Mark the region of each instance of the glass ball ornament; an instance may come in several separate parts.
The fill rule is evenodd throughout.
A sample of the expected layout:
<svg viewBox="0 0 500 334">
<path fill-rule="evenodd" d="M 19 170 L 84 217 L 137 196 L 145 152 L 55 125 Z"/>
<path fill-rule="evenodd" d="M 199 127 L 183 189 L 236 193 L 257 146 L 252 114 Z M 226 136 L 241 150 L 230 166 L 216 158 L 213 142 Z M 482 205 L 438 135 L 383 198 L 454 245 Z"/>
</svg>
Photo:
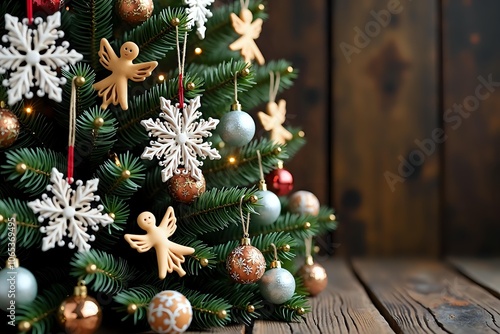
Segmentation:
<svg viewBox="0 0 500 334">
<path fill-rule="evenodd" d="M 252 117 L 248 113 L 241 111 L 241 107 L 238 103 L 231 111 L 226 113 L 220 120 L 217 130 L 223 141 L 228 145 L 236 147 L 240 147 L 249 143 L 252 139 L 255 133 L 255 123 Z"/>
<path fill-rule="evenodd" d="M 7 109 L 0 109 L 0 148 L 8 148 L 14 143 L 18 136 L 20 132 L 20 124 L 16 116 L 12 112 Z"/>
<path fill-rule="evenodd" d="M 63 0 L 33 0 L 33 12 L 35 17 L 40 15 L 40 13 L 44 13 L 48 15 L 51 15 L 60 10 L 64 5 L 65 1 Z"/>
<path fill-rule="evenodd" d="M 275 222 L 278 218 L 281 212 L 281 203 L 277 195 L 271 191 L 265 190 L 258 190 L 255 194 L 259 199 L 256 206 L 254 208 L 257 213 L 256 214 L 252 213 L 251 218 L 252 223 L 264 225 L 269 225 Z"/>
<path fill-rule="evenodd" d="M 289 202 L 288 206 L 290 212 L 303 215 L 311 215 L 315 216 L 318 215 L 320 208 L 320 203 L 317 197 L 312 193 L 308 191 L 301 190 L 294 193 L 289 197 Z"/>
<path fill-rule="evenodd" d="M 167 182 L 167 186 L 169 193 L 173 199 L 179 202 L 187 204 L 191 203 L 206 191 L 206 183 L 205 179 L 202 174 L 200 181 L 198 181 L 192 177 L 189 173 L 186 173 L 184 168 L 179 168 L 180 173 L 173 175 Z"/>
<path fill-rule="evenodd" d="M 269 190 L 276 194 L 278 196 L 283 196 L 287 195 L 292 191 L 294 183 L 293 177 L 291 173 L 287 170 L 283 168 L 279 168 L 272 171 L 266 175 L 265 180 Z"/>
<path fill-rule="evenodd" d="M 134 26 L 142 23 L 151 17 L 154 9 L 154 4 L 153 0 L 118 0 L 116 3 L 116 8 L 119 15 L 122 20 L 127 23 Z"/>
<path fill-rule="evenodd" d="M 28 269 L 19 266 L 19 262 L 17 258 L 11 258 L 6 262 L 6 267 L 0 270 L 0 308 L 9 313 L 13 311 L 15 313 L 16 308 L 22 305 L 29 305 L 36 297 L 38 289 L 36 278 Z"/>
<path fill-rule="evenodd" d="M 270 269 L 264 273 L 258 284 L 262 297 L 273 304 L 282 304 L 291 299 L 294 294 L 296 285 L 293 275 L 287 270 L 281 267 L 281 263 L 278 261 L 273 261 L 271 264 Z"/>
<path fill-rule="evenodd" d="M 191 304 L 187 298 L 179 292 L 172 290 L 165 290 L 155 295 L 148 306 L 147 316 L 148 322 L 152 330 L 158 333 L 169 334 L 175 334 L 185 332 L 191 324 L 193 313 Z"/>
<path fill-rule="evenodd" d="M 244 284 L 249 284 L 257 282 L 261 278 L 265 271 L 266 267 L 266 262 L 264 257 L 260 250 L 250 244 L 250 238 L 243 238 L 240 245 L 231 251 L 226 260 L 226 268 L 232 280 L 237 283 Z"/>
<path fill-rule="evenodd" d="M 74 294 L 63 301 L 57 311 L 57 321 L 67 334 L 93 334 L 98 330 L 102 321 L 102 311 L 98 302 L 92 297 L 87 295 L 87 288 L 84 281 L 80 281 L 74 290 Z"/>
<path fill-rule="evenodd" d="M 326 287 L 328 283 L 328 279 L 326 271 L 324 267 L 319 264 L 313 262 L 313 258 L 309 256 L 306 261 L 306 262 L 297 272 L 298 276 L 302 277 L 304 286 L 311 296 L 315 296 L 322 292 Z"/>
</svg>

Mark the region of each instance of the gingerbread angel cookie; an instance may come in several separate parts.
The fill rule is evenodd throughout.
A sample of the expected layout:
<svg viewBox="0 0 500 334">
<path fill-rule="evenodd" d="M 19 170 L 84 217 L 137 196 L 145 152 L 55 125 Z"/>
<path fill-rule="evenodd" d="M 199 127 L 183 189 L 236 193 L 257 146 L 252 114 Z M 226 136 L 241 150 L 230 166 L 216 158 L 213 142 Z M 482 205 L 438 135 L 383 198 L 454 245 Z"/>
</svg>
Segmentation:
<svg viewBox="0 0 500 334">
<path fill-rule="evenodd" d="M 143 212 L 138 216 L 137 221 L 139 227 L 148 233 L 143 235 L 126 234 L 124 237 L 131 247 L 142 253 L 155 248 L 157 256 L 159 278 L 164 279 L 168 273 L 175 271 L 182 277 L 186 274 L 181 265 L 185 260 L 185 255 L 189 255 L 194 253 L 195 249 L 175 243 L 169 240 L 177 228 L 176 219 L 173 208 L 169 207 L 164 217 L 159 226 L 156 225 L 156 217 L 150 212 Z"/>
<path fill-rule="evenodd" d="M 133 61 L 139 55 L 139 48 L 134 42 L 125 42 L 120 49 L 120 57 L 117 56 L 106 38 L 101 39 L 100 48 L 98 54 L 100 58 L 100 62 L 104 67 L 113 73 L 109 76 L 93 85 L 94 89 L 98 91 L 98 96 L 103 97 L 102 109 L 107 109 L 109 104 L 118 105 L 124 110 L 128 110 L 128 97 L 127 86 L 128 80 L 132 80 L 136 82 L 141 82 L 151 75 L 153 70 L 157 67 L 158 63 L 155 61 L 134 64 Z"/>
</svg>

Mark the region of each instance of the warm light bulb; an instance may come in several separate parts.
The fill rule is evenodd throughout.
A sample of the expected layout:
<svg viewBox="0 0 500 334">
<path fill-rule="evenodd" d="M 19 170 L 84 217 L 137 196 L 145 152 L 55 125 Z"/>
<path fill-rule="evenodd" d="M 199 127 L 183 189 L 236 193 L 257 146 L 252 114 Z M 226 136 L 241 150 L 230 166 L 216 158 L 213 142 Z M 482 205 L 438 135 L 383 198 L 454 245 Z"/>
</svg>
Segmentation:
<svg viewBox="0 0 500 334">
<path fill-rule="evenodd" d="M 165 80 L 165 76 L 162 74 L 161 73 L 158 77 L 158 79 L 161 83 L 162 82 Z"/>
<path fill-rule="evenodd" d="M 32 109 L 31 107 L 27 107 L 26 106 L 25 111 L 27 114 L 31 114 L 33 110 Z"/>
<path fill-rule="evenodd" d="M 197 47 L 194 49 L 194 53 L 197 55 L 198 55 L 202 54 L 203 50 L 199 47 Z"/>
<path fill-rule="evenodd" d="M 235 164 L 236 162 L 236 158 L 234 157 L 229 157 L 228 161 L 229 161 L 230 164 Z"/>
</svg>

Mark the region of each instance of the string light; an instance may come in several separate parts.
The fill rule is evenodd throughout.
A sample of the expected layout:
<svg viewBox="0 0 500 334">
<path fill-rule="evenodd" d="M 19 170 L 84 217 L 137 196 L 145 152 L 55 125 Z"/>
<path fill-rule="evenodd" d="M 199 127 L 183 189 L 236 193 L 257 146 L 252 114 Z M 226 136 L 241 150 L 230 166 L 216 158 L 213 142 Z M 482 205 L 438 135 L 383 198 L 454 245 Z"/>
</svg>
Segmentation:
<svg viewBox="0 0 500 334">
<path fill-rule="evenodd" d="M 235 164 L 237 160 L 236 159 L 236 158 L 231 156 L 231 157 L 228 158 L 229 163 L 231 164 Z"/>
<path fill-rule="evenodd" d="M 163 82 L 165 79 L 165 75 L 161 74 L 158 76 L 158 80 L 161 82 Z"/>
<path fill-rule="evenodd" d="M 24 109 L 25 113 L 30 114 L 32 113 L 33 109 L 29 106 Z"/>
<path fill-rule="evenodd" d="M 289 73 L 293 73 L 294 69 L 292 66 L 288 66 L 287 68 L 287 72 Z"/>
<path fill-rule="evenodd" d="M 197 55 L 201 55 L 203 51 L 200 47 L 196 47 L 194 50 L 194 53 Z"/>
</svg>

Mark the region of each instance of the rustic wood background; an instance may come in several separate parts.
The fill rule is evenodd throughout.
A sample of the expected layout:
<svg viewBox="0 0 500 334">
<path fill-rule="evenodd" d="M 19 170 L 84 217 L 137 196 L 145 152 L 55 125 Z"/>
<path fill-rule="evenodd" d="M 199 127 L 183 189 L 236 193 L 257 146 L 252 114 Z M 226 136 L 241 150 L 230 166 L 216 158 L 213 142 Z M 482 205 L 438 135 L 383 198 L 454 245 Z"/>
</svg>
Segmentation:
<svg viewBox="0 0 500 334">
<path fill-rule="evenodd" d="M 288 123 L 305 129 L 308 144 L 287 167 L 294 174 L 296 190 L 303 189 L 313 191 L 323 203 L 328 203 L 336 208 L 341 225 L 335 237 L 340 246 L 338 251 L 343 254 L 384 256 L 397 255 L 436 256 L 449 255 L 491 255 L 500 253 L 500 224 L 496 208 L 500 203 L 500 157 L 495 150 L 500 146 L 500 83 L 500 43 L 497 37 L 500 33 L 497 15 L 500 11 L 500 2 L 492 0 L 477 1 L 465 0 L 438 1 L 434 0 L 353 0 L 347 1 L 309 0 L 272 0 L 268 5 L 270 20 L 265 23 L 259 43 L 266 58 L 287 58 L 301 71 L 295 87 L 282 95 L 287 101 Z"/>
</svg>

